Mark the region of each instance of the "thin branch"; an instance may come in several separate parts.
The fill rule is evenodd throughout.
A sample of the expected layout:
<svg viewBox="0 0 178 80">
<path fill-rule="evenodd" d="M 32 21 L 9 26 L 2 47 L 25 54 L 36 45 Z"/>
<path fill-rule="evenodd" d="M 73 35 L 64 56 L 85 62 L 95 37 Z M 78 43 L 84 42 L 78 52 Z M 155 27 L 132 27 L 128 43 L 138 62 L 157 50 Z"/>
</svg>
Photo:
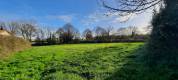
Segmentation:
<svg viewBox="0 0 178 80">
<path fill-rule="evenodd" d="M 132 1 L 126 0 L 125 0 L 125 2 L 123 2 L 119 5 L 123 5 L 127 6 L 123 8 L 124 7 L 120 8 L 115 8 L 110 6 L 105 3 L 105 1 L 102 1 L 102 5 L 106 8 L 114 11 L 120 12 L 124 12 L 131 13 L 129 12 L 133 13 L 138 12 L 149 9 L 150 8 L 160 3 L 161 2 L 163 1 L 161 0 L 149 1 L 149 2 L 146 0 L 142 0 L 141 1 L 140 3 L 139 1 L 141 0 L 130 0 Z M 133 3 L 136 3 L 134 2 L 139 2 L 138 4 L 133 5 Z M 121 1 L 123 0 L 119 0 Z"/>
</svg>

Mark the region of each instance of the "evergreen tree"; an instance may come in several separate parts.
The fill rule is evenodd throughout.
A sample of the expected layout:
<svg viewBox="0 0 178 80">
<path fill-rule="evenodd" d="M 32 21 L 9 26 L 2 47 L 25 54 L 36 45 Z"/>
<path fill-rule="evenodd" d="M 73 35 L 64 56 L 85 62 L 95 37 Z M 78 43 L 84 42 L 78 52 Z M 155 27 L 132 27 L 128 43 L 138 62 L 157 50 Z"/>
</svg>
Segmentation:
<svg viewBox="0 0 178 80">
<path fill-rule="evenodd" d="M 150 62 L 154 62 L 156 63 L 162 61 L 164 61 L 164 63 L 176 63 L 176 60 L 178 56 L 178 0 L 115 0 L 115 2 L 118 2 L 118 7 L 113 6 L 108 4 L 108 1 L 104 0 L 101 0 L 104 7 L 105 7 L 113 12 L 118 12 L 123 15 L 123 13 L 128 14 L 135 13 L 139 13 L 146 10 L 154 7 L 155 5 L 164 3 L 163 4 L 163 5 L 158 13 L 153 16 L 152 24 L 153 28 L 150 38 L 146 46 L 145 52 L 148 53 L 147 58 L 148 56 L 150 60 L 153 60 Z"/>
<path fill-rule="evenodd" d="M 164 8 L 161 8 L 159 13 L 155 14 L 153 17 L 152 23 L 153 29 L 151 34 L 150 39 L 147 45 L 147 49 L 145 50 L 150 54 L 147 56 L 151 57 L 152 60 L 157 61 L 161 61 L 163 59 L 167 59 L 165 60 L 170 61 L 175 60 L 176 62 L 176 57 L 178 57 L 178 25 L 178 4 L 178 0 L 164 0 Z"/>
</svg>

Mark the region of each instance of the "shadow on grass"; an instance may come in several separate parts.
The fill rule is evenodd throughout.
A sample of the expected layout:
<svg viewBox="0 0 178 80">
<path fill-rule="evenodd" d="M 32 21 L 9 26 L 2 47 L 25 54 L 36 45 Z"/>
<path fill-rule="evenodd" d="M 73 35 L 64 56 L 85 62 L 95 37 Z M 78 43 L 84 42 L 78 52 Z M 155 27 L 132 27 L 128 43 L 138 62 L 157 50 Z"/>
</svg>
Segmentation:
<svg viewBox="0 0 178 80">
<path fill-rule="evenodd" d="M 74 54 L 71 58 L 67 58 L 65 59 L 60 63 L 57 62 L 59 61 L 55 61 L 55 57 L 51 59 L 54 59 L 50 61 L 54 63 L 48 63 L 48 65 L 44 71 L 42 73 L 41 78 L 44 79 L 56 79 L 56 77 L 64 75 L 65 77 L 65 74 L 74 75 L 80 76 L 83 80 L 103 80 L 110 75 L 119 64 L 122 65 L 124 61 L 123 60 L 125 56 L 129 55 L 130 48 L 128 47 L 126 47 L 130 45 L 123 44 L 125 45 L 121 46 L 112 46 L 104 48 L 101 48 L 91 51 L 84 52 L 83 54 Z M 56 74 L 59 72 L 60 72 L 60 75 Z M 72 80 L 74 79 L 70 79 L 68 80 Z"/>
<path fill-rule="evenodd" d="M 139 78 L 143 75 L 144 72 L 147 67 L 148 66 L 144 67 L 146 65 L 142 65 L 145 63 L 143 62 L 139 59 L 141 57 L 141 53 L 138 51 L 142 50 L 142 47 L 139 47 L 137 50 L 133 51 L 132 55 L 129 55 L 124 58 L 125 60 L 124 59 L 124 64 L 120 67 L 117 69 L 115 69 L 115 72 L 104 80 L 144 80 Z"/>
<path fill-rule="evenodd" d="M 125 57 L 126 61 L 124 63 L 126 64 L 123 64 L 121 68 L 116 69 L 114 73 L 105 79 L 106 80 L 178 80 L 178 66 L 175 64 L 178 64 L 178 63 L 172 63 L 174 64 L 170 63 L 170 62 L 165 64 L 163 63 L 168 61 L 165 59 L 159 62 L 161 63 L 156 63 L 156 64 L 153 62 L 150 63 L 150 60 L 153 61 L 152 59 L 148 58 L 149 54 L 146 54 L 144 49 L 146 49 L 143 46 L 139 48 L 138 48 L 133 54 Z M 170 65 L 168 64 L 172 64 L 171 65 L 170 67 Z M 173 65 L 175 65 L 176 66 L 172 66 Z"/>
<path fill-rule="evenodd" d="M 41 77 L 45 78 L 46 77 L 48 79 L 55 79 L 55 77 L 61 76 L 66 74 L 76 75 L 77 75 L 78 78 L 79 76 L 83 79 L 82 80 L 120 80 L 130 80 L 130 76 L 133 74 L 135 74 L 138 72 L 134 69 L 138 68 L 138 63 L 134 60 L 137 58 L 137 54 L 134 54 L 135 50 L 138 48 L 138 44 L 136 48 L 135 45 L 127 44 L 125 44 L 121 46 L 112 46 L 104 48 L 97 49 L 92 51 L 84 52 L 83 54 L 75 55 L 73 57 L 65 59 L 61 62 L 63 63 L 59 65 L 50 65 L 43 74 L 46 74 Z M 60 72 L 60 76 L 55 74 L 59 72 Z M 54 74 L 54 76 L 52 76 L 49 74 Z M 54 63 L 52 64 L 56 64 L 58 63 Z M 68 80 L 72 80 L 74 79 L 70 79 Z M 62 71 L 62 75 L 61 73 Z M 53 66 L 55 67 L 52 67 Z M 113 73 L 114 72 L 116 73 Z"/>
<path fill-rule="evenodd" d="M 58 61 L 55 61 L 55 56 L 49 65 L 46 69 L 42 74 L 42 80 L 69 80 L 178 80 L 178 72 L 177 67 L 171 68 L 168 66 L 164 64 L 147 64 L 148 60 L 149 59 L 145 57 L 144 49 L 142 45 L 141 46 L 137 45 L 137 47 L 133 47 L 133 45 L 126 44 L 123 46 L 112 46 L 104 48 L 97 49 L 92 51 L 85 52 L 82 54 L 73 55 L 71 58 L 67 58 L 62 61 L 63 62 L 58 63 Z"/>
</svg>

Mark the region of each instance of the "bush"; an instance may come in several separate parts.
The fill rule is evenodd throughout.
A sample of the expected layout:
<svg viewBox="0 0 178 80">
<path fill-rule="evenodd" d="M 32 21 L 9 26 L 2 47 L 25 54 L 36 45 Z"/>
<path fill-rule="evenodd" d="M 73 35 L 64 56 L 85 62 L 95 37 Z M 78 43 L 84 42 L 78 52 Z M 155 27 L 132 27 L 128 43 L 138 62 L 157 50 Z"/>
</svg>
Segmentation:
<svg viewBox="0 0 178 80">
<path fill-rule="evenodd" d="M 24 50 L 25 49 L 27 49 L 31 47 L 30 42 L 24 40 L 20 38 L 13 36 L 0 36 L 0 56 L 2 57 L 7 56 L 11 53 Z"/>
</svg>

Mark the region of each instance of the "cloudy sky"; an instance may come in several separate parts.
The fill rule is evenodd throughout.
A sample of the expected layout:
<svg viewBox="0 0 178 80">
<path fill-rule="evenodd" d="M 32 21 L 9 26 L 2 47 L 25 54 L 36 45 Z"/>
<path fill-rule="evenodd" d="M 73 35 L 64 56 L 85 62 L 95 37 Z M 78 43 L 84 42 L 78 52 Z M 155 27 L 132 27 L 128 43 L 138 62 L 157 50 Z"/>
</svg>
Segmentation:
<svg viewBox="0 0 178 80">
<path fill-rule="evenodd" d="M 81 31 L 82 31 L 87 28 L 92 28 L 96 26 L 112 26 L 117 28 L 121 27 L 134 26 L 138 26 L 143 27 L 149 24 L 149 23 L 151 19 L 151 11 L 148 11 L 139 15 L 132 15 L 134 16 L 130 17 L 130 20 L 126 22 L 120 22 L 125 20 L 129 17 L 120 17 L 116 15 L 109 16 L 105 16 L 102 14 L 107 13 L 97 2 L 97 0 L 1 0 L 0 5 L 0 21 L 4 21 L 21 20 L 35 20 L 38 24 L 47 26 L 51 28 L 52 29 L 57 29 L 57 28 L 62 26 L 66 23 L 71 23 L 77 28 Z"/>
</svg>

